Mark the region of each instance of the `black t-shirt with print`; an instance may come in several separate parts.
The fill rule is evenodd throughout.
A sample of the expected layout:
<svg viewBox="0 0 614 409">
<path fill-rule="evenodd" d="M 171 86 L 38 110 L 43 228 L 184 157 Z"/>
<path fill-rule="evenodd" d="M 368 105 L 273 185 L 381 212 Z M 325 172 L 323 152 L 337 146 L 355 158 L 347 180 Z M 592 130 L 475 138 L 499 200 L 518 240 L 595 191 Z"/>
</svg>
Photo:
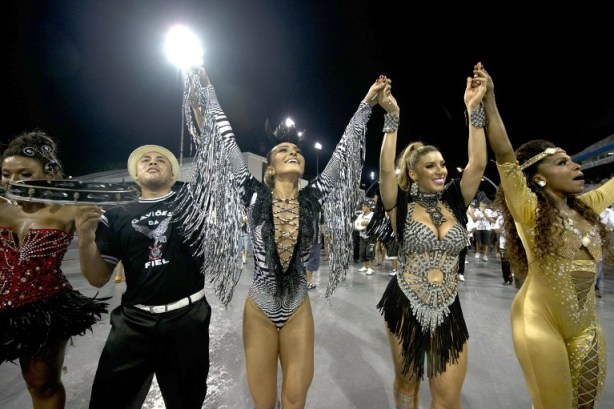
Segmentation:
<svg viewBox="0 0 614 409">
<path fill-rule="evenodd" d="M 143 304 L 148 305 L 161 305 L 171 303 L 201 290 L 204 286 L 204 277 L 201 273 L 202 257 L 193 257 L 194 250 L 185 242 L 178 226 L 171 222 L 175 192 L 156 199 L 141 199 L 137 202 L 113 207 L 105 212 L 103 219 L 99 222 L 96 233 L 96 243 L 103 258 L 112 263 L 123 262 L 127 286 L 122 298 L 122 304 L 127 305 Z"/>
</svg>

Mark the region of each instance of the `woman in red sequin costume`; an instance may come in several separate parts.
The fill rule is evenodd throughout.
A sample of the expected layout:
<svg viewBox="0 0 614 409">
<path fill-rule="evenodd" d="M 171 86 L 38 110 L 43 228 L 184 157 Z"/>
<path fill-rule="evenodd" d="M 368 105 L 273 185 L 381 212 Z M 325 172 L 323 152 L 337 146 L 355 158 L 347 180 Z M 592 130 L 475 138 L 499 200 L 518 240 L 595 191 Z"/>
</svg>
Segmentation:
<svg viewBox="0 0 614 409">
<path fill-rule="evenodd" d="M 61 263 L 74 234 L 75 206 L 66 206 L 21 201 L 15 202 L 6 199 L 0 201 L 0 363 L 18 360 L 29 392 L 31 396 L 34 408 L 64 408 L 66 399 L 65 389 L 61 381 L 61 374 L 67 342 L 72 336 L 84 334 L 106 311 L 107 304 L 98 299 L 89 298 L 74 290 L 61 269 Z M 1 181 L 3 188 L 11 181 L 62 178 L 62 168 L 56 157 L 56 144 L 52 138 L 39 130 L 16 136 L 1 155 Z"/>
</svg>

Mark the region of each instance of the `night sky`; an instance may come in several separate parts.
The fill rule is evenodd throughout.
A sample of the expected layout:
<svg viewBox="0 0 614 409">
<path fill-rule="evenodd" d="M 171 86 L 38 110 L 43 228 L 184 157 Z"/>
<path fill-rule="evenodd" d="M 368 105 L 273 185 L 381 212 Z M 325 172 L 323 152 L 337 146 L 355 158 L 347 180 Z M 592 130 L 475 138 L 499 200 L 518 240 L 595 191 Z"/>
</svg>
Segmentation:
<svg viewBox="0 0 614 409">
<path fill-rule="evenodd" d="M 182 77 L 162 53 L 165 32 L 176 23 L 188 25 L 200 36 L 206 50 L 205 65 L 242 150 L 264 155 L 271 146 L 263 131 L 266 117 L 275 125 L 289 115 L 307 135 L 303 147 L 306 159 L 305 179 L 316 176 L 315 141 L 324 144 L 319 156 L 320 171 L 329 158 L 346 125 L 371 84 L 380 73 L 390 77 L 401 108 L 400 149 L 410 141 L 421 140 L 439 147 L 448 162 L 449 176 L 458 177 L 455 167 L 466 165 L 467 129 L 465 125 L 463 95 L 466 79 L 475 63 L 481 60 L 494 79 L 498 104 L 514 146 L 533 138 L 551 139 L 572 154 L 614 133 L 614 85 L 611 22 L 601 21 L 611 14 L 605 10 L 583 7 L 538 13 L 522 9 L 495 12 L 481 2 L 451 11 L 442 2 L 423 9 L 405 2 L 331 1 L 288 0 L 284 1 L 87 1 L 13 1 L 2 2 L 4 53 L 1 66 L 4 102 L 1 143 L 21 132 L 39 128 L 60 139 L 60 157 L 68 174 L 76 176 L 125 166 L 127 156 L 137 146 L 148 143 L 164 145 L 180 156 Z M 369 185 L 369 173 L 377 170 L 384 110 L 376 106 L 369 122 L 363 184 Z M 490 163 L 486 175 L 498 182 L 494 165 Z M 190 145 L 186 131 L 184 157 L 190 156 Z"/>
</svg>

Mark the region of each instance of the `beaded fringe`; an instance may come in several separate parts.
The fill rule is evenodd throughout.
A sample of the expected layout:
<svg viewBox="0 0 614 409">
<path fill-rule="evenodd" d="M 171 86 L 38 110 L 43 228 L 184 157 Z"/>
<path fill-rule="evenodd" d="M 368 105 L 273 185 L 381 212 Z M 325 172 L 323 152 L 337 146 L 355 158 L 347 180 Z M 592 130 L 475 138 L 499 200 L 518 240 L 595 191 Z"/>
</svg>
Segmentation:
<svg viewBox="0 0 614 409">
<path fill-rule="evenodd" d="M 194 163 L 184 185 L 179 192 L 174 212 L 175 222 L 179 223 L 186 241 L 195 249 L 195 256 L 203 256 L 204 262 L 201 271 L 213 286 L 216 294 L 225 307 L 231 301 L 235 286 L 239 279 L 242 270 L 241 249 L 241 219 L 243 208 L 239 193 L 239 185 L 232 172 L 230 156 L 224 145 L 222 136 L 216 127 L 214 115 L 210 111 L 210 97 L 208 89 L 201 86 L 198 80 L 190 81 L 189 77 L 196 74 L 190 72 L 185 79 L 183 106 L 185 113 L 187 127 L 195 145 Z M 203 110 L 203 129 L 199 129 L 191 108 L 188 97 L 192 90 L 192 83 L 196 84 L 195 94 L 198 98 L 198 104 Z"/>
<path fill-rule="evenodd" d="M 364 159 L 365 145 L 365 132 L 364 128 L 359 138 L 360 143 L 348 143 L 346 152 L 338 157 L 338 170 L 339 174 L 336 183 L 332 188 L 323 204 L 324 218 L 328 232 L 333 237 L 328 241 L 329 267 L 329 280 L 325 295 L 325 299 L 330 299 L 340 281 L 346 277 L 350 262 L 353 258 L 353 249 L 352 240 L 353 224 L 352 220 L 355 213 L 356 203 L 360 200 L 359 187 Z M 363 115 L 370 115 L 369 111 Z"/>
<path fill-rule="evenodd" d="M 392 277 L 377 307 L 384 318 L 388 329 L 400 339 L 402 343 L 403 359 L 403 374 L 407 375 L 411 370 L 414 379 L 423 379 L 425 371 L 425 358 L 427 365 L 428 378 L 445 372 L 448 363 L 457 363 L 461 351 L 469 336 L 462 312 L 458 295 L 450 307 L 450 313 L 441 325 L 433 331 L 424 331 L 415 317 L 409 301 L 398 285 L 397 277 Z"/>
</svg>

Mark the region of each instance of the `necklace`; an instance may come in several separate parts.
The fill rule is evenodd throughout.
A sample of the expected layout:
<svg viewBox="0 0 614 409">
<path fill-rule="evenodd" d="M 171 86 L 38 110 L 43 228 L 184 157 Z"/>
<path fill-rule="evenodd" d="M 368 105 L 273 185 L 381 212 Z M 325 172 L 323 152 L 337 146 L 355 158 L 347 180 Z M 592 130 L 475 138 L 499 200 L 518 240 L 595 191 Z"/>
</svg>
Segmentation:
<svg viewBox="0 0 614 409">
<path fill-rule="evenodd" d="M 431 193 L 427 193 L 419 191 L 415 196 L 415 201 L 421 204 L 425 209 L 431 220 L 436 227 L 440 227 L 446 220 L 442 213 L 440 208 L 438 204 L 441 197 L 441 192 Z"/>
<path fill-rule="evenodd" d="M 277 197 L 275 196 L 275 192 L 272 192 L 272 198 L 275 202 L 280 203 L 288 203 L 295 202 L 297 199 L 298 195 L 288 198 L 283 198 Z"/>
</svg>

